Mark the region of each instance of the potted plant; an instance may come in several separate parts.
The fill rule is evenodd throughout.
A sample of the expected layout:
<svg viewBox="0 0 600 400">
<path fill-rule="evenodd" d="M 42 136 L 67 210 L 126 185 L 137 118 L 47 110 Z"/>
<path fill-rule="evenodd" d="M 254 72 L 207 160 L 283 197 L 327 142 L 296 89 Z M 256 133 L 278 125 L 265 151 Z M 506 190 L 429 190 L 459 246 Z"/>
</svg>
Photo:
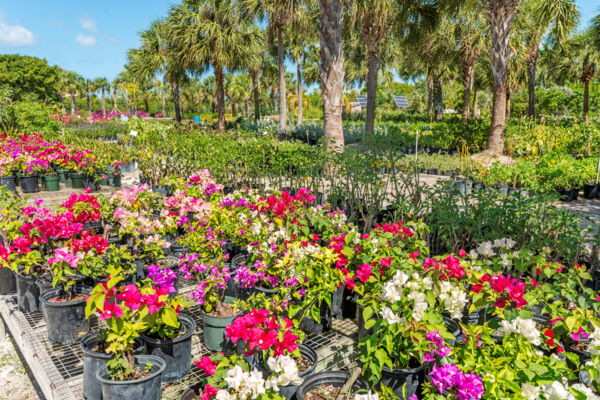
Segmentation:
<svg viewBox="0 0 600 400">
<path fill-rule="evenodd" d="M 166 366 L 161 378 L 162 382 L 169 382 L 179 380 L 185 377 L 189 371 L 191 364 L 192 336 L 196 329 L 196 322 L 190 317 L 179 312 L 187 306 L 187 302 L 177 296 L 169 298 L 169 288 L 162 281 L 158 284 L 150 279 L 145 279 L 139 288 L 135 285 L 128 285 L 126 289 L 131 297 L 142 296 L 153 301 L 148 314 L 141 316 L 148 327 L 141 336 L 146 346 L 148 353 L 162 358 L 165 362 Z"/>
<path fill-rule="evenodd" d="M 4 186 L 4 191 L 10 191 L 15 193 L 16 185 L 16 178 L 13 172 L 13 164 L 12 160 L 10 160 L 8 156 L 0 156 L 0 187 Z"/>
<path fill-rule="evenodd" d="M 299 329 L 295 328 L 292 320 L 284 317 L 278 317 L 274 312 L 263 309 L 254 309 L 249 313 L 235 319 L 232 324 L 225 327 L 226 335 L 234 344 L 238 344 L 238 352 L 243 353 L 247 360 L 251 360 L 250 364 L 269 373 L 277 371 L 278 366 L 269 364 L 268 360 L 273 361 L 277 355 L 288 355 L 296 363 L 300 380 L 304 380 L 313 374 L 318 361 L 317 353 L 311 348 L 300 343 L 305 335 Z M 289 400 L 293 398 L 296 392 L 298 384 L 291 384 L 280 387 L 280 394 Z"/>
<path fill-rule="evenodd" d="M 39 310 L 40 306 L 39 298 L 40 294 L 39 288 L 36 284 L 36 279 L 45 273 L 46 269 L 42 265 L 44 260 L 40 251 L 36 249 L 31 248 L 32 244 L 26 237 L 17 237 L 10 247 L 10 252 L 8 255 L 8 264 L 10 269 L 15 273 L 16 279 L 17 302 L 20 310 L 29 313 Z"/>
<path fill-rule="evenodd" d="M 52 343 L 67 344 L 78 342 L 79 332 L 86 332 L 89 328 L 89 321 L 85 316 L 85 306 L 87 295 L 91 292 L 91 288 L 83 285 L 75 285 L 80 275 L 85 275 L 90 273 L 84 258 L 92 258 L 101 255 L 104 248 L 101 244 L 91 247 L 86 253 L 74 250 L 84 250 L 79 248 L 79 244 L 72 243 L 71 248 L 67 247 L 55 249 L 54 256 L 48 259 L 53 278 L 52 284 L 55 289 L 49 290 L 40 295 L 40 299 L 44 316 L 48 331 L 48 338 Z"/>
<path fill-rule="evenodd" d="M 198 383 L 188 388 L 182 395 L 181 400 L 195 400 L 199 399 L 206 400 L 216 399 L 243 400 L 250 398 L 260 400 L 282 400 L 283 398 L 280 392 L 280 388 L 291 384 L 299 384 L 300 382 L 295 364 L 288 356 L 281 355 L 276 357 L 270 357 L 268 363 L 275 367 L 271 374 L 267 376 L 257 369 L 252 369 L 248 363 L 236 355 L 227 357 L 222 354 L 202 357 L 196 364 L 203 372 L 204 378 Z"/>
<path fill-rule="evenodd" d="M 166 367 L 165 361 L 160 357 L 149 355 L 135 355 L 136 339 L 140 338 L 140 332 L 146 330 L 148 326 L 143 316 L 155 313 L 160 307 L 160 299 L 152 295 L 141 295 L 137 286 L 133 285 L 117 288 L 118 284 L 123 279 L 116 273 L 108 282 L 98 284 L 92 291 L 86 305 L 86 318 L 97 311 L 105 322 L 108 330 L 105 342 L 109 344 L 105 351 L 113 355 L 106 363 L 97 370 L 96 377 L 102 388 L 102 400 L 142 399 L 155 400 L 161 400 L 161 376 Z"/>
<path fill-rule="evenodd" d="M 350 372 L 344 371 L 323 371 L 312 376 L 305 380 L 298 388 L 296 395 L 297 400 L 307 400 L 349 398 L 345 396 L 351 396 L 355 399 L 365 400 L 370 399 L 374 400 L 380 398 L 377 396 L 367 395 L 370 386 L 360 377 L 352 376 Z M 346 384 L 350 387 L 345 389 Z"/>
<path fill-rule="evenodd" d="M 186 265 L 187 261 L 184 259 L 180 264 L 180 271 L 188 271 L 183 274 L 184 279 L 197 279 L 197 285 L 190 295 L 201 308 L 202 312 L 204 339 L 204 344 L 209 350 L 218 351 L 224 351 L 226 347 L 225 338 L 225 327 L 231 324 L 239 314 L 233 306 L 234 298 L 225 296 L 225 290 L 230 279 L 230 273 L 227 265 L 221 264 L 207 265 L 203 263 L 199 264 L 197 268 L 190 268 Z"/>
</svg>

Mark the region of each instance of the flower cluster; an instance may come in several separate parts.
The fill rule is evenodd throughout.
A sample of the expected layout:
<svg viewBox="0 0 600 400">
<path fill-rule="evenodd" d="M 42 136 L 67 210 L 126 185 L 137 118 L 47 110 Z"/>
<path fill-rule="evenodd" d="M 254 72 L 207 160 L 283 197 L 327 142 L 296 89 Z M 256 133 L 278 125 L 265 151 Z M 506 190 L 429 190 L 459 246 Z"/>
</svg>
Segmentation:
<svg viewBox="0 0 600 400">
<path fill-rule="evenodd" d="M 457 366 L 453 364 L 435 364 L 430 374 L 433 385 L 442 393 L 446 390 L 456 394 L 457 399 L 462 400 L 476 400 L 481 399 L 484 393 L 483 381 L 481 377 L 472 373 L 466 374 L 459 370 Z"/>
</svg>

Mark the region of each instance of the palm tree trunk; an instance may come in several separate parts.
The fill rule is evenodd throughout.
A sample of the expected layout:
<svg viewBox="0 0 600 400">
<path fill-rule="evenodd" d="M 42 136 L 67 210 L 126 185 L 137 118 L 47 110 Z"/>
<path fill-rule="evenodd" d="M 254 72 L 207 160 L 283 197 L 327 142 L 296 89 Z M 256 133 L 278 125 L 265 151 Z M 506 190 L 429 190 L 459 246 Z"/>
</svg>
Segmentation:
<svg viewBox="0 0 600 400">
<path fill-rule="evenodd" d="M 379 60 L 377 54 L 371 51 L 368 56 L 367 92 L 367 106 L 365 124 L 365 134 L 373 134 L 374 130 L 375 109 L 376 103 L 376 97 L 378 81 L 378 74 Z"/>
<path fill-rule="evenodd" d="M 344 57 L 343 52 L 342 27 L 343 19 L 342 15 L 343 5 L 343 0 L 319 0 L 320 16 L 319 32 L 320 44 L 320 56 L 319 73 L 321 86 L 323 109 L 325 144 L 329 150 L 342 151 L 344 147 L 344 140 L 342 120 L 344 71 L 343 66 Z"/>
<path fill-rule="evenodd" d="M 478 115 L 478 92 L 477 87 L 474 87 L 473 92 L 473 100 L 472 113 L 474 117 L 477 117 Z"/>
<path fill-rule="evenodd" d="M 218 65 L 214 65 L 214 70 L 216 86 L 217 107 L 218 115 L 218 120 L 217 129 L 222 132 L 225 128 L 225 104 L 224 81 L 224 77 L 223 68 Z"/>
<path fill-rule="evenodd" d="M 441 76 L 434 76 L 432 80 L 433 82 L 433 104 L 435 115 L 435 122 L 441 122 L 443 118 L 443 93 L 442 80 Z"/>
<path fill-rule="evenodd" d="M 278 41 L 277 45 L 278 49 L 278 63 L 279 85 L 279 100 L 280 108 L 279 106 L 280 124 L 280 135 L 286 135 L 287 125 L 287 106 L 286 102 L 287 98 L 286 91 L 284 58 L 285 58 L 284 50 L 283 35 L 283 27 L 279 26 L 277 34 L 278 34 Z"/>
<path fill-rule="evenodd" d="M 245 113 L 245 117 L 248 118 L 249 118 L 250 112 L 250 107 L 249 102 L 250 104 L 250 99 L 248 98 L 246 98 L 245 102 L 244 100 Z"/>
<path fill-rule="evenodd" d="M 427 113 L 431 115 L 433 108 L 433 84 L 432 80 L 428 78 L 427 81 Z"/>
<path fill-rule="evenodd" d="M 150 112 L 148 100 L 147 93 L 144 91 L 143 95 L 144 105 L 146 113 L 148 113 Z"/>
<path fill-rule="evenodd" d="M 259 101 L 258 80 L 258 74 L 255 70 L 251 72 L 252 86 L 253 93 L 254 109 L 254 119 L 257 121 L 261 120 L 260 119 L 260 105 Z"/>
<path fill-rule="evenodd" d="M 86 91 L 86 96 L 88 108 L 89 113 L 91 114 L 92 110 L 91 107 L 91 103 L 90 92 L 88 91 Z"/>
<path fill-rule="evenodd" d="M 532 57 L 528 64 L 528 116 L 533 117 L 535 116 L 535 94 L 536 72 L 536 68 L 538 56 L 538 51 L 536 46 L 535 54 L 532 54 L 531 57 Z"/>
<path fill-rule="evenodd" d="M 302 82 L 302 78 L 301 57 L 297 55 L 296 59 L 297 73 L 298 92 L 297 99 L 298 97 L 297 119 L 297 124 L 300 125 L 303 123 L 303 103 Z"/>
<path fill-rule="evenodd" d="M 589 120 L 589 86 L 590 80 L 585 80 L 584 83 L 583 105 L 583 119 L 586 124 Z"/>
<path fill-rule="evenodd" d="M 501 154 L 504 148 L 504 138 L 503 138 L 506 113 L 506 85 L 494 85 L 490 133 L 488 138 L 487 149 L 491 152 L 497 154 Z"/>
<path fill-rule="evenodd" d="M 62 92 L 59 92 L 59 95 L 62 107 L 62 112 L 64 116 L 66 113 L 66 109 L 65 105 L 64 96 Z"/>
<path fill-rule="evenodd" d="M 475 71 L 474 66 L 475 62 L 470 62 L 468 61 L 463 64 L 463 70 L 462 81 L 464 90 L 463 93 L 463 102 L 462 119 L 466 121 L 470 118 L 470 109 L 471 93 L 473 86 L 474 77 Z"/>
<path fill-rule="evenodd" d="M 175 114 L 175 118 L 177 122 L 181 122 L 180 104 L 179 93 L 179 88 L 177 83 L 175 79 L 171 79 L 170 81 L 172 98 L 173 100 Z"/>
<path fill-rule="evenodd" d="M 165 91 L 163 90 L 161 90 L 162 109 L 163 118 L 166 117 L 166 100 Z"/>
<path fill-rule="evenodd" d="M 506 105 L 506 94 L 508 73 L 510 29 L 519 4 L 519 0 L 490 0 L 485 10 L 485 15 L 490 27 L 490 35 L 492 44 L 491 51 L 491 65 L 493 77 L 493 91 L 492 114 L 490 129 L 486 151 L 500 155 L 504 149 L 504 141 L 503 136 L 505 127 Z"/>
<path fill-rule="evenodd" d="M 105 89 L 103 86 L 101 89 L 101 96 L 102 108 L 102 112 L 103 118 L 106 118 L 106 104 L 105 93 Z"/>
<path fill-rule="evenodd" d="M 505 117 L 506 121 L 509 121 L 510 117 L 511 109 L 511 100 L 512 90 L 510 86 L 508 86 L 506 92 L 506 100 L 505 113 Z"/>
<path fill-rule="evenodd" d="M 70 101 L 71 115 L 75 115 L 75 104 L 74 100 L 75 94 L 72 90 L 70 93 Z"/>
</svg>

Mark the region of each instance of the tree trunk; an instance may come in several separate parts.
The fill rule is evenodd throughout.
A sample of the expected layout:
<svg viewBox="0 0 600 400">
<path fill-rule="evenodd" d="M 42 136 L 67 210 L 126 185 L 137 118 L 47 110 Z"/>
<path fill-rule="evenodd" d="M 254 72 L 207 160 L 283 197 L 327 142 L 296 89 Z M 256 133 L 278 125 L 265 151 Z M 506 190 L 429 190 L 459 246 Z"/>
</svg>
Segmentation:
<svg viewBox="0 0 600 400">
<path fill-rule="evenodd" d="M 183 114 L 185 113 L 184 107 L 185 103 L 184 105 L 184 100 L 180 95 L 179 98 L 180 96 L 179 102 L 180 100 L 180 111 L 181 109 L 180 113 Z"/>
<path fill-rule="evenodd" d="M 66 108 L 64 98 L 64 94 L 60 92 L 59 91 L 59 95 L 62 107 L 62 111 L 63 115 L 66 115 Z"/>
<path fill-rule="evenodd" d="M 166 100 L 165 91 L 163 90 L 161 90 L 162 109 L 163 118 L 166 117 Z"/>
<path fill-rule="evenodd" d="M 218 120 L 217 129 L 222 132 L 225 128 L 225 103 L 224 82 L 224 78 L 223 67 L 219 65 L 214 65 L 214 72 L 215 76 L 217 101 Z"/>
<path fill-rule="evenodd" d="M 435 121 L 440 123 L 443 119 L 443 93 L 442 80 L 441 76 L 434 76 L 432 81 L 433 83 L 433 106 L 435 114 Z"/>
<path fill-rule="evenodd" d="M 343 53 L 342 26 L 343 20 L 342 13 L 343 9 L 342 0 L 319 0 L 320 18 L 319 30 L 320 48 L 320 55 L 319 74 L 322 94 L 325 144 L 329 150 L 340 151 L 344 150 L 344 139 L 342 121 L 344 72 L 343 65 L 344 58 Z"/>
<path fill-rule="evenodd" d="M 180 104 L 179 93 L 179 88 L 177 82 L 173 79 L 172 78 L 170 82 L 171 86 L 171 92 L 174 106 L 175 114 L 175 118 L 177 122 L 181 122 Z"/>
<path fill-rule="evenodd" d="M 493 78 L 493 94 L 492 115 L 487 147 L 488 152 L 500 155 L 504 149 L 504 144 L 503 135 L 505 127 L 506 103 L 506 93 L 508 73 L 508 65 L 510 53 L 509 43 L 510 39 L 510 29 L 519 4 L 519 0 L 490 0 L 484 11 L 487 20 L 490 27 L 491 49 L 491 56 L 490 60 Z"/>
<path fill-rule="evenodd" d="M 512 90 L 510 86 L 508 86 L 506 91 L 506 95 L 505 118 L 506 121 L 509 121 L 510 117 L 511 109 L 511 100 Z"/>
<path fill-rule="evenodd" d="M 503 139 L 506 111 L 506 86 L 502 86 L 494 85 L 493 92 L 493 98 L 491 122 L 490 132 L 487 144 L 487 149 L 492 153 L 500 155 L 503 151 L 504 147 L 504 137 Z"/>
<path fill-rule="evenodd" d="M 246 98 L 244 102 L 245 112 L 245 117 L 248 118 L 249 118 L 250 113 L 249 108 L 250 99 L 248 98 Z"/>
<path fill-rule="evenodd" d="M 70 98 L 69 96 L 70 101 L 71 115 L 75 115 L 75 102 L 74 100 L 75 94 L 72 90 L 70 93 Z"/>
<path fill-rule="evenodd" d="M 114 88 L 113 89 L 113 112 L 117 112 L 118 111 L 117 96 L 117 91 L 116 87 Z"/>
<path fill-rule="evenodd" d="M 538 56 L 538 51 L 536 46 L 535 54 L 531 54 L 531 59 L 528 63 L 528 117 L 535 117 L 535 94 L 536 72 L 536 68 Z"/>
<path fill-rule="evenodd" d="M 143 95 L 144 105 L 146 113 L 150 113 L 149 105 L 148 100 L 147 94 L 145 92 Z"/>
<path fill-rule="evenodd" d="M 101 89 L 101 94 L 102 112 L 103 118 L 106 119 L 106 108 L 105 93 L 105 89 L 103 86 Z"/>
<path fill-rule="evenodd" d="M 252 86 L 253 93 L 254 109 L 254 117 L 255 121 L 259 121 L 260 119 L 260 104 L 259 100 L 258 81 L 258 74 L 255 70 L 251 72 Z"/>
<path fill-rule="evenodd" d="M 476 86 L 473 90 L 473 102 L 472 111 L 473 115 L 475 118 L 478 117 L 479 112 L 478 109 L 478 91 Z"/>
<path fill-rule="evenodd" d="M 279 100 L 280 108 L 279 106 L 280 124 L 280 135 L 286 136 L 287 131 L 287 106 L 286 102 L 287 98 L 286 91 L 284 58 L 285 58 L 283 37 L 284 31 L 283 27 L 279 26 L 277 34 L 278 34 L 278 41 L 277 45 L 278 49 L 278 63 L 279 85 Z"/>
<path fill-rule="evenodd" d="M 368 60 L 367 91 L 367 106 L 365 124 L 365 134 L 373 134 L 374 130 L 374 125 L 376 101 L 376 97 L 378 82 L 378 74 L 379 60 L 378 56 L 374 51 L 368 54 Z"/>
<path fill-rule="evenodd" d="M 463 69 L 462 80 L 464 92 L 463 93 L 463 102 L 462 119 L 466 121 L 470 118 L 470 109 L 471 93 L 473 86 L 475 70 L 474 66 L 475 64 L 475 60 L 469 60 L 464 62 L 462 68 Z"/>
<path fill-rule="evenodd" d="M 585 80 L 584 83 L 583 105 L 583 119 L 586 124 L 589 120 L 589 115 L 588 117 L 589 111 L 589 86 L 590 80 Z"/>
<path fill-rule="evenodd" d="M 297 55 L 296 59 L 297 73 L 298 93 L 297 97 L 298 101 L 297 116 L 297 124 L 300 125 L 303 123 L 303 104 L 302 81 L 302 72 L 301 57 Z"/>
<path fill-rule="evenodd" d="M 433 108 L 433 84 L 432 80 L 428 78 L 427 81 L 427 113 L 431 115 Z"/>
<path fill-rule="evenodd" d="M 92 111 L 91 106 L 91 101 L 90 92 L 88 91 L 86 91 L 86 96 L 88 108 L 89 113 L 91 114 Z"/>
</svg>

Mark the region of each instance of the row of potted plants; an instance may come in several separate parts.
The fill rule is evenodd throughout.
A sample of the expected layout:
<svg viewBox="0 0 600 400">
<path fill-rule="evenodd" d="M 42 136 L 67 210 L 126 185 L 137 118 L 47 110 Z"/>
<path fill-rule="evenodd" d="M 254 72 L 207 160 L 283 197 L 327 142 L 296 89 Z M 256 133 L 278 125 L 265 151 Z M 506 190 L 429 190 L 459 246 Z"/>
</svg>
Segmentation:
<svg viewBox="0 0 600 400">
<path fill-rule="evenodd" d="M 345 297 L 345 309 L 353 306 L 363 322 L 359 349 L 363 383 L 380 393 L 406 398 L 565 398 L 595 395 L 594 341 L 597 319 L 598 298 L 590 287 L 594 277 L 582 266 L 546 262 L 547 255 L 516 249 L 511 238 L 482 243 L 469 252 L 432 257 L 423 238 L 426 227 L 419 223 L 385 223 L 364 234 L 346 220 L 345 214 L 326 205 L 315 205 L 315 198 L 307 189 L 262 194 L 248 189 L 227 194 L 204 169 L 185 179 L 174 177 L 162 182 L 171 189 L 168 196 L 153 191 L 148 185 L 120 190 L 109 197 L 73 196 L 56 212 L 22 204 L 5 193 L 7 214 L 2 225 L 4 244 L 2 256 L 6 265 L 23 276 L 40 276 L 50 268 L 56 292 L 42 302 L 50 336 L 53 332 L 50 307 L 58 303 L 76 303 L 87 312 L 71 321 L 74 333 L 86 329 L 77 324 L 96 312 L 107 324 L 97 353 L 105 353 L 105 364 L 89 366 L 85 376 L 96 380 L 106 398 L 123 398 L 125 392 L 140 398 L 160 398 L 160 381 L 179 379 L 189 370 L 191 349 L 186 344 L 195 327 L 183 313 L 191 301 L 203 307 L 204 343 L 209 349 L 226 353 L 213 358 L 197 360 L 203 369 L 217 373 L 189 389 L 204 398 L 246 397 L 253 389 L 259 395 L 282 396 L 274 387 L 298 386 L 293 366 L 317 364 L 300 346 L 306 335 L 327 329 L 328 317 L 344 318 L 340 303 Z M 175 295 L 177 278 L 195 281 L 189 300 Z M 92 277 L 96 287 L 83 290 L 74 282 Z M 154 359 L 135 354 L 140 338 Z M 176 267 L 162 260 L 170 252 L 179 258 Z M 590 373 L 589 387 L 574 381 Z M 22 291 L 18 295 L 25 310 L 29 293 Z M 354 293 L 351 301 L 338 292 Z M 591 364 L 578 354 L 588 352 Z M 173 354 L 181 341 L 181 353 Z M 53 335 L 50 340 L 67 341 Z"/>
</svg>

